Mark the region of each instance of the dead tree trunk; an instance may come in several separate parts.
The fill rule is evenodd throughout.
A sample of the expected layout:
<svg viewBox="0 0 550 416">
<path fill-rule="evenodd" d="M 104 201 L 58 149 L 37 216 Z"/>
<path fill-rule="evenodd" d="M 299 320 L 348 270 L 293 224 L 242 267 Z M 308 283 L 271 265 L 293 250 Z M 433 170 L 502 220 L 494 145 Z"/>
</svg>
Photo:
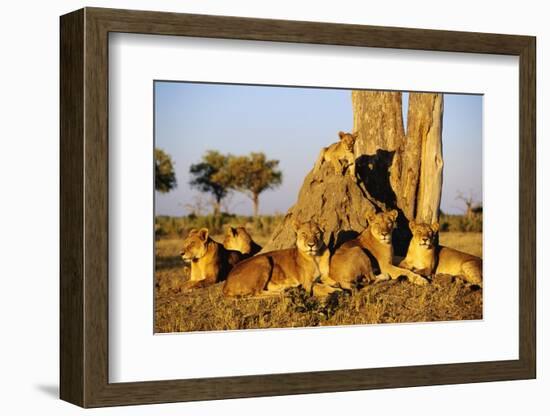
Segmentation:
<svg viewBox="0 0 550 416">
<path fill-rule="evenodd" d="M 400 156 L 405 137 L 402 114 L 402 94 L 397 92 L 352 91 L 352 103 L 354 114 L 354 132 L 358 133 L 358 138 L 355 145 L 356 169 L 359 182 L 364 185 L 364 189 L 371 201 L 381 210 L 391 209 L 397 207 L 397 203 L 399 184 Z"/>
<path fill-rule="evenodd" d="M 419 170 L 418 188 L 416 195 L 416 209 L 412 212 L 417 222 L 432 223 L 438 221 L 443 177 L 442 134 L 443 99 L 442 94 L 414 93 L 410 95 L 408 117 L 407 140 L 420 144 L 420 157 L 417 163 Z M 401 188 L 402 195 L 413 191 Z"/>
<path fill-rule="evenodd" d="M 315 220 L 325 231 L 325 242 L 332 248 L 353 237 L 366 227 L 366 214 L 370 212 L 397 209 L 399 213 L 398 226 L 394 235 L 395 253 L 403 255 L 410 239 L 408 221 L 414 219 L 430 222 L 435 221 L 439 214 L 442 178 L 441 136 L 443 101 L 441 94 L 410 93 L 407 135 L 404 130 L 402 112 L 402 94 L 397 92 L 352 91 L 352 102 L 354 114 L 354 132 L 358 133 L 354 151 L 355 155 L 356 177 L 352 178 L 349 174 L 335 174 L 329 163 L 321 164 L 319 170 L 313 170 L 306 176 L 295 205 L 289 209 L 282 224 L 276 228 L 264 251 L 291 247 L 294 243 L 294 234 L 290 225 L 293 217 L 302 221 Z M 334 142 L 338 138 L 335 131 Z"/>
</svg>

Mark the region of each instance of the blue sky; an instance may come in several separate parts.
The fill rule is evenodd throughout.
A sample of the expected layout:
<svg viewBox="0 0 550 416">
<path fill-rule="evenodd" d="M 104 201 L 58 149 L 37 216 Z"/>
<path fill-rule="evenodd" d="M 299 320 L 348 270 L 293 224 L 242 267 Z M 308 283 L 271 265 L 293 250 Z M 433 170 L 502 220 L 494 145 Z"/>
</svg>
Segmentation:
<svg viewBox="0 0 550 416">
<path fill-rule="evenodd" d="M 351 131 L 353 123 L 350 90 L 189 83 L 177 82 L 155 82 L 155 145 L 170 154 L 174 162 L 178 187 L 167 194 L 155 193 L 157 215 L 186 215 L 189 211 L 184 207 L 199 197 L 207 201 L 209 196 L 191 189 L 188 184 L 190 180 L 189 165 L 198 162 L 207 150 L 215 149 L 223 153 L 247 154 L 253 151 L 265 153 L 269 159 L 279 159 L 283 177 L 283 184 L 274 190 L 265 191 L 260 197 L 260 210 L 261 214 L 284 213 L 295 201 L 304 177 L 313 166 L 321 148 L 338 140 L 337 131 Z M 443 141 L 444 177 L 441 208 L 445 213 L 463 213 L 463 204 L 455 199 L 458 191 L 473 195 L 475 200 L 482 200 L 482 95 L 444 95 Z M 248 215 L 252 214 L 252 202 L 243 194 L 235 193 L 226 203 L 231 212 Z M 408 98 L 404 93 L 403 105 L 405 116 Z"/>
</svg>

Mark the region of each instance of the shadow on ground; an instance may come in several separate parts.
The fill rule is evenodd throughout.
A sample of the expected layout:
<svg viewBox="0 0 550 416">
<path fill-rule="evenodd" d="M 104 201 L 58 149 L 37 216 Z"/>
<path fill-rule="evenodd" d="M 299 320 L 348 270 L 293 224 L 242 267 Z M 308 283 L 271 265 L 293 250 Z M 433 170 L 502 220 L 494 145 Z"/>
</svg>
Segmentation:
<svg viewBox="0 0 550 416">
<path fill-rule="evenodd" d="M 35 386 L 36 390 L 52 398 L 58 399 L 59 397 L 59 385 L 54 385 L 40 384 Z"/>
</svg>

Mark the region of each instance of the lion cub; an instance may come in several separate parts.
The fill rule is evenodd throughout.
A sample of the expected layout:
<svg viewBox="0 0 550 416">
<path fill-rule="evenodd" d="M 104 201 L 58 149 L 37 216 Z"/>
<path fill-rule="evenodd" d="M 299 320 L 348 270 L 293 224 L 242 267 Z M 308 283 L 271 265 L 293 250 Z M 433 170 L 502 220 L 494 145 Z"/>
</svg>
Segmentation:
<svg viewBox="0 0 550 416">
<path fill-rule="evenodd" d="M 367 214 L 368 226 L 358 237 L 343 244 L 335 251 L 330 263 L 330 279 L 338 283 L 342 288 L 349 289 L 352 284 L 362 280 L 369 283 L 382 280 L 395 279 L 404 276 L 413 283 L 420 285 L 425 285 L 428 281 L 420 275 L 400 267 L 394 266 L 393 261 L 392 233 L 395 227 L 398 213 L 395 209 L 390 211 L 376 214 L 372 213 Z M 372 260 L 376 263 L 380 275 L 375 275 Z"/>
<path fill-rule="evenodd" d="M 341 131 L 339 133 L 340 141 L 332 144 L 329 146 L 322 149 L 315 167 L 315 170 L 319 169 L 324 161 L 330 162 L 333 166 L 335 173 L 343 175 L 347 168 L 354 179 L 355 175 L 355 166 L 354 145 L 358 135 L 357 133 L 345 133 Z"/>
<path fill-rule="evenodd" d="M 432 276 L 436 274 L 445 274 L 455 276 L 472 285 L 482 286 L 482 259 L 478 257 L 447 247 L 437 245 L 437 234 L 439 230 L 439 223 L 430 224 L 418 223 L 411 221 L 409 226 L 413 235 L 409 247 L 406 257 L 399 265 L 425 276 Z"/>
<path fill-rule="evenodd" d="M 193 228 L 184 240 L 182 250 L 180 254 L 184 262 L 191 265 L 191 271 L 189 280 L 185 282 L 182 289 L 185 291 L 200 287 L 204 287 L 224 280 L 227 277 L 228 271 L 244 257 L 239 251 L 227 250 L 220 244 L 210 238 L 208 229 L 204 228 L 199 230 Z"/>
<path fill-rule="evenodd" d="M 226 228 L 225 237 L 223 243 L 224 247 L 229 250 L 233 250 L 241 252 L 245 258 L 251 257 L 261 251 L 262 247 L 252 240 L 250 235 L 244 227 L 230 227 L 232 226 Z"/>
<path fill-rule="evenodd" d="M 328 269 L 330 253 L 323 241 L 323 232 L 315 222 L 309 221 L 304 223 L 294 222 L 293 227 L 296 233 L 296 246 L 292 248 L 273 251 L 255 256 L 245 260 L 232 269 L 224 285 L 223 292 L 224 296 L 239 296 L 262 295 L 280 292 L 288 288 L 302 286 L 309 294 L 315 281 L 328 275 Z"/>
</svg>

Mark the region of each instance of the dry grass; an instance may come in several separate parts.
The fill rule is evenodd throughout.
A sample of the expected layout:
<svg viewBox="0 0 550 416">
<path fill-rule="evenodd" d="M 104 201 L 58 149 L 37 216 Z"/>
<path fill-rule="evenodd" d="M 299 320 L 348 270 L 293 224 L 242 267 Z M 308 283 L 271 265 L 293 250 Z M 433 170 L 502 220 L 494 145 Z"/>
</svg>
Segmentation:
<svg viewBox="0 0 550 416">
<path fill-rule="evenodd" d="M 482 233 L 458 232 L 444 232 L 440 234 L 440 244 L 446 246 L 471 254 L 482 257 Z"/>
<path fill-rule="evenodd" d="M 324 326 L 403 322 L 417 322 L 482 319 L 482 291 L 469 289 L 459 281 L 447 276 L 438 276 L 431 285 L 420 287 L 405 281 L 391 281 L 368 286 L 351 294 L 338 293 L 324 301 L 308 296 L 300 289 L 293 289 L 278 297 L 255 299 L 228 299 L 223 297 L 221 292 L 222 284 L 184 294 L 179 292 L 182 283 L 186 280 L 188 272 L 178 256 L 181 240 L 173 239 L 161 239 L 156 243 L 156 301 L 155 332 L 177 332 L 237 329 Z M 440 235 L 441 244 L 477 255 L 482 255 L 481 233 L 448 232 Z M 214 236 L 220 242 L 222 236 Z M 261 238 L 253 236 L 262 244 Z"/>
</svg>

